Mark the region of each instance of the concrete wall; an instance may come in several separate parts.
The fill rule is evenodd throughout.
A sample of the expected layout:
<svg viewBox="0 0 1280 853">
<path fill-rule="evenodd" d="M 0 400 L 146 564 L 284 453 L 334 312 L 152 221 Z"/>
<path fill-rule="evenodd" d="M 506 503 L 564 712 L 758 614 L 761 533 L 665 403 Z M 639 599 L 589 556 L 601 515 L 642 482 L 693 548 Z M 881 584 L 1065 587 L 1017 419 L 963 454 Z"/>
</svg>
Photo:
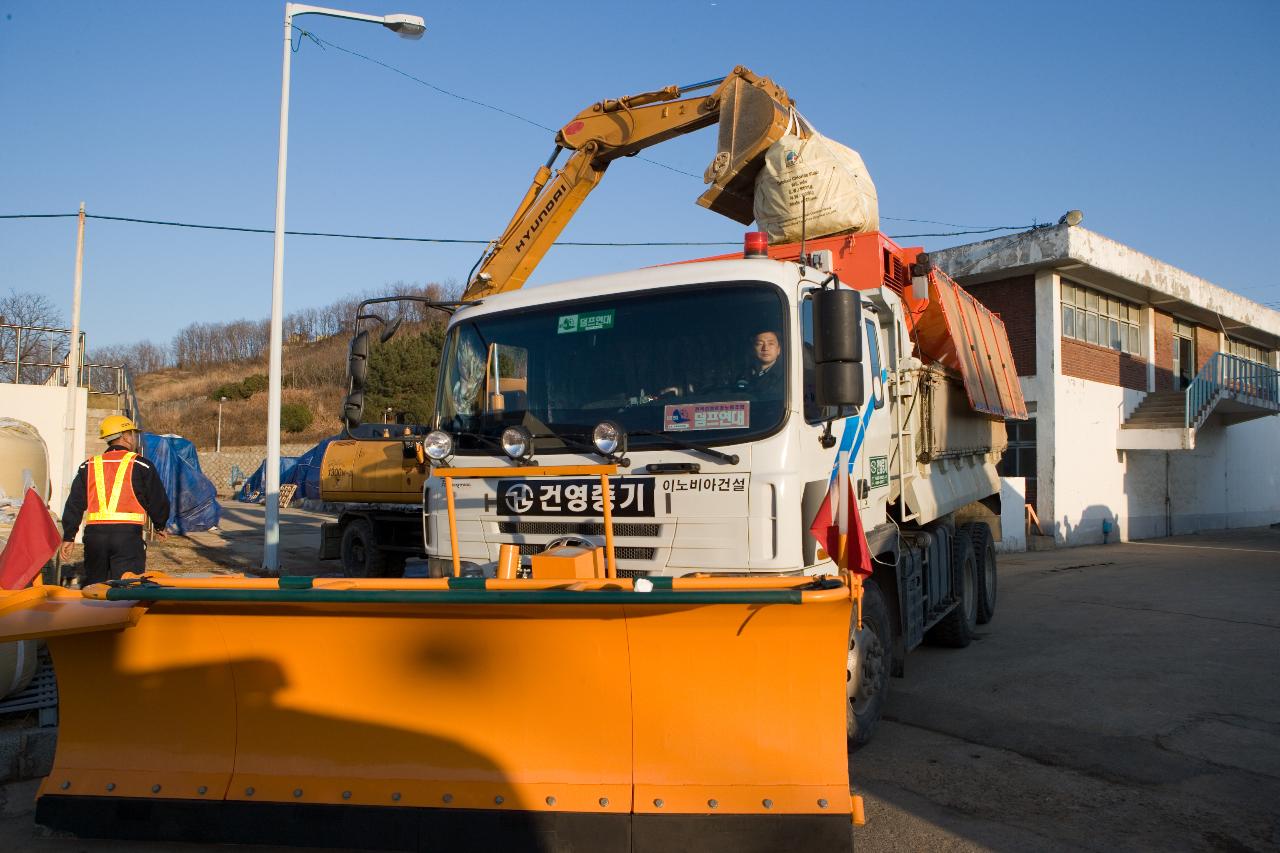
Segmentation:
<svg viewBox="0 0 1280 853">
<path fill-rule="evenodd" d="M 998 552 L 1022 552 L 1027 550 L 1025 502 L 1026 479 L 1022 477 L 1002 477 L 1000 495 L 1001 519 L 1001 541 L 995 545 Z"/>
<path fill-rule="evenodd" d="M 1052 501 L 1054 537 L 1061 544 L 1076 545 L 1102 543 L 1102 520 L 1109 519 L 1115 527 L 1110 541 L 1161 537 L 1205 530 L 1264 525 L 1280 521 L 1280 455 L 1273 451 L 1280 443 L 1280 415 L 1227 427 L 1215 419 L 1197 433 L 1194 451 L 1116 451 L 1116 433 L 1123 413 L 1133 408 L 1143 395 L 1138 391 L 1066 376 L 1059 378 L 1055 395 L 1056 431 L 1071 439 L 1057 441 Z"/>
<path fill-rule="evenodd" d="M 243 476 L 247 477 L 253 474 L 266 457 L 266 445 L 259 446 L 240 446 L 234 447 L 224 446 L 220 453 L 209 450 L 198 450 L 202 470 L 216 486 L 219 495 L 225 496 L 233 493 L 232 478 L 233 469 L 238 467 Z M 281 444 L 281 456 L 299 456 L 315 445 L 313 443 L 303 444 Z"/>
<path fill-rule="evenodd" d="M 31 424 L 39 431 L 47 446 L 49 454 L 51 493 L 51 507 L 60 515 L 66 498 L 67 436 L 65 425 L 67 406 L 67 388 L 19 384 L 0 384 L 0 416 L 16 418 Z M 78 388 L 74 435 L 70 455 L 77 467 L 86 457 L 85 425 L 88 395 L 86 390 Z"/>
</svg>

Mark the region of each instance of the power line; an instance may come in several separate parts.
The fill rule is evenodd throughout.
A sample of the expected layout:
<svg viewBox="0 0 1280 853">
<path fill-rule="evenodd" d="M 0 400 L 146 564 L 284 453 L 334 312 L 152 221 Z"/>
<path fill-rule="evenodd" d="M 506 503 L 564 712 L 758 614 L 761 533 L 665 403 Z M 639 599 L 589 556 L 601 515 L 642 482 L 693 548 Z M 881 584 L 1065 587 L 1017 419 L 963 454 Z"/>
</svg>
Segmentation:
<svg viewBox="0 0 1280 853">
<path fill-rule="evenodd" d="M 448 90 L 408 72 L 396 66 L 322 38 L 294 23 L 293 28 L 299 32 L 299 47 L 303 35 L 323 49 L 329 47 L 378 66 L 429 88 L 438 93 L 506 116 L 554 134 L 557 130 L 527 117 L 498 106 Z M 922 234 L 898 235 L 902 238 L 949 236 L 974 233 L 987 233 L 1000 230 L 1020 230 L 1021 228 L 958 224 L 934 220 L 883 216 L 884 220 L 938 225 L 961 229 L 977 229 L 944 234 Z M 701 176 L 651 158 L 637 155 L 637 159 L 682 175 L 700 180 Z"/>
<path fill-rule="evenodd" d="M 527 117 L 503 108 L 448 90 L 385 62 L 321 38 L 312 33 L 294 25 L 301 35 L 305 36 L 323 48 L 330 47 L 359 59 L 372 63 L 444 95 L 509 117 L 545 131 L 555 134 L 558 130 Z M 636 159 L 646 162 L 691 178 L 700 179 L 700 176 L 651 158 L 637 155 Z"/>
<path fill-rule="evenodd" d="M 493 241 L 482 239 L 426 237 L 360 234 L 332 232 L 285 230 L 286 235 L 381 241 L 445 244 L 487 245 Z M 202 224 L 177 221 L 85 213 L 86 219 L 214 231 L 263 234 L 275 234 L 273 229 L 237 226 Z M 596 247 L 739 246 L 739 241 L 669 241 L 556 241 L 557 246 Z M 928 233 L 889 235 L 894 239 L 958 236 L 1006 231 L 1028 230 L 1031 226 L 998 226 L 973 230 Z M 58 213 L 54 214 L 0 214 L 0 220 L 75 218 L 79 213 Z"/>
</svg>

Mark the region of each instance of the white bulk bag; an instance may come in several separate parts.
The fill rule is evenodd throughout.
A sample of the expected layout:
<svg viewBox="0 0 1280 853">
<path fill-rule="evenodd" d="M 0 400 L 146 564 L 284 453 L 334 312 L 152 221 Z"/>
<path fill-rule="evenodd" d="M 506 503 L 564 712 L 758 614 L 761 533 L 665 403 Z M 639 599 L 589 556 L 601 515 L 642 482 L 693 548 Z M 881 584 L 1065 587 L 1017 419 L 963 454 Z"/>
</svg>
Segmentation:
<svg viewBox="0 0 1280 853">
<path fill-rule="evenodd" d="M 802 198 L 805 236 L 813 238 L 848 232 L 870 232 L 879 229 L 877 192 L 860 156 L 856 151 L 812 131 L 806 139 L 787 134 L 767 150 L 764 166 L 755 180 L 754 211 L 759 228 L 768 233 L 771 242 L 796 242 L 802 238 Z"/>
</svg>

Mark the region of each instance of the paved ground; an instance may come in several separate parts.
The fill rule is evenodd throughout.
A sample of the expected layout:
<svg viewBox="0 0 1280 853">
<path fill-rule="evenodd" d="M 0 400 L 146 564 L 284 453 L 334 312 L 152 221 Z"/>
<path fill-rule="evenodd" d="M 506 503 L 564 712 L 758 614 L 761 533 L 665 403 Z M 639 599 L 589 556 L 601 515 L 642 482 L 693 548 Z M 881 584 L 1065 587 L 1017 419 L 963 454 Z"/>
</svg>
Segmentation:
<svg viewBox="0 0 1280 853">
<path fill-rule="evenodd" d="M 1125 544 L 1003 556 L 997 615 L 968 650 L 923 649 L 909 656 L 907 679 L 894 681 L 878 739 L 851 758 L 851 776 L 867 798 L 869 824 L 855 834 L 860 851 L 1077 850 L 1280 850 L 1280 530 L 1261 529 Z"/>
<path fill-rule="evenodd" d="M 851 776 L 867 800 L 868 825 L 854 832 L 858 852 L 903 851 L 1207 850 L 1218 851 L 1280 850 L 1280 530 L 1264 529 L 1002 557 L 1000 597 L 996 617 L 968 650 L 921 649 L 908 658 L 908 678 L 893 681 L 886 719 L 874 743 L 850 757 Z M 0 850 L 77 851 L 188 849 L 186 845 L 133 845 L 48 838 L 30 823 L 31 786 L 0 788 Z M 318 517 L 287 512 L 297 544 L 286 538 L 285 551 L 301 560 Z M 250 533 L 229 528 L 229 538 L 250 550 Z M 237 523 L 252 524 L 248 512 Z"/>
</svg>

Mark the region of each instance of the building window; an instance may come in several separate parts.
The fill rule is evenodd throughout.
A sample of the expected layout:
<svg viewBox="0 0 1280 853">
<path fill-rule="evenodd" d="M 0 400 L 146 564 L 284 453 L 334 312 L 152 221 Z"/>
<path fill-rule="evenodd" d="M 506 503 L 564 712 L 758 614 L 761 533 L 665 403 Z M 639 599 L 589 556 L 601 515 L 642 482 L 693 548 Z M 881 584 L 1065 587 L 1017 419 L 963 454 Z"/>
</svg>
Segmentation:
<svg viewBox="0 0 1280 853">
<path fill-rule="evenodd" d="M 1140 309 L 1137 305 L 1064 280 L 1061 285 L 1062 319 L 1062 336 L 1141 356 Z"/>
<path fill-rule="evenodd" d="M 1227 351 L 1231 354 L 1249 361 L 1271 367 L 1271 351 L 1245 341 L 1227 338 Z"/>
</svg>

